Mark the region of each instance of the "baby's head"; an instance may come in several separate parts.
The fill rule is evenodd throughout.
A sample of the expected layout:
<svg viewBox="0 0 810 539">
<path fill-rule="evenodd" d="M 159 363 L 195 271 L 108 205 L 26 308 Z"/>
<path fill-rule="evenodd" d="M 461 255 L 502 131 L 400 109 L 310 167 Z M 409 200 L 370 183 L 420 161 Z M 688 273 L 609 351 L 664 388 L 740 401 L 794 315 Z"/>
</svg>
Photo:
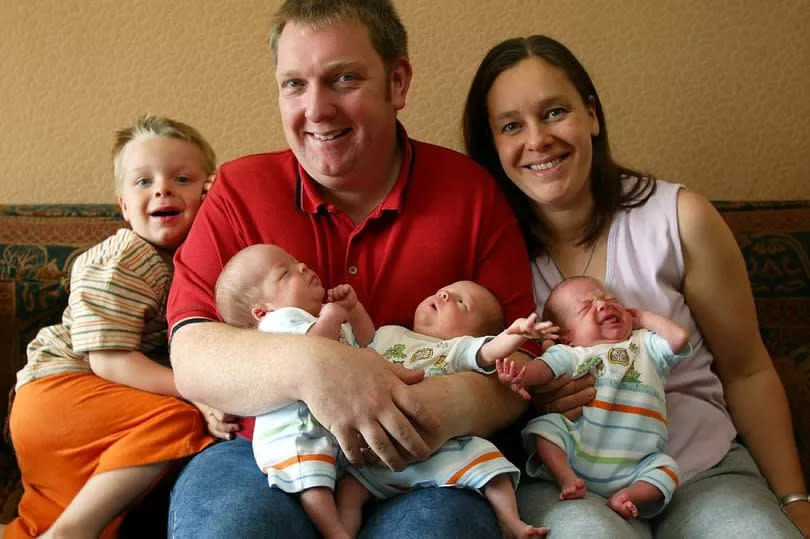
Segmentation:
<svg viewBox="0 0 810 539">
<path fill-rule="evenodd" d="M 283 249 L 275 245 L 265 244 L 257 244 L 242 249 L 226 264 L 216 282 L 215 297 L 218 311 L 224 322 L 241 327 L 254 327 L 267 313 L 283 307 L 299 307 L 316 317 L 319 313 L 324 297 L 324 289 L 318 276 L 304 264 L 296 260 Z"/>
<path fill-rule="evenodd" d="M 553 288 L 545 305 L 542 319 L 551 321 L 560 327 L 560 341 L 573 346 L 589 346 L 600 343 L 618 342 L 629 338 L 633 328 L 633 316 L 598 280 L 588 277 L 573 277 L 564 280 Z"/>
<path fill-rule="evenodd" d="M 117 199 L 123 216 L 129 223 L 133 231 L 147 241 L 162 249 L 175 250 L 186 237 L 200 206 L 206 181 L 215 171 L 215 155 L 211 147 L 192 126 L 167 118 L 151 115 L 139 117 L 134 125 L 116 131 L 113 152 L 113 164 Z"/>
<path fill-rule="evenodd" d="M 496 335 L 504 329 L 504 320 L 500 303 L 493 293 L 481 285 L 471 281 L 459 281 L 442 288 L 424 300 L 417 306 L 414 317 L 413 328 L 416 332 L 435 337 L 445 339 L 468 335 L 473 336 Z"/>
</svg>

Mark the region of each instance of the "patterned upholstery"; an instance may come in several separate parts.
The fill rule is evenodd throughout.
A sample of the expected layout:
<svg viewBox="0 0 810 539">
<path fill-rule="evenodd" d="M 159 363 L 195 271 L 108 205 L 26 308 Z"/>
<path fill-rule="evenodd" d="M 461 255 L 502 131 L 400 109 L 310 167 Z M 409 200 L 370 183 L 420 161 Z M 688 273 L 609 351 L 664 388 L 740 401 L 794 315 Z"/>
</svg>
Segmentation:
<svg viewBox="0 0 810 539">
<path fill-rule="evenodd" d="M 787 391 L 806 477 L 810 478 L 810 201 L 787 201 L 783 202 L 715 202 L 717 207 L 733 231 L 745 258 L 755 297 L 761 332 Z M 41 326 L 58 322 L 67 300 L 67 291 L 71 264 L 81 252 L 125 226 L 117 207 L 109 205 L 30 205 L 26 206 L 0 206 L 0 385 L 0 390 L 7 392 L 14 385 L 16 371 L 25 363 L 25 347 Z M 19 477 L 10 448 L 6 447 L 0 453 L 0 523 L 13 517 L 19 495 Z M 0 399 L 0 412 L 4 418 L 7 410 L 4 399 Z"/>
</svg>

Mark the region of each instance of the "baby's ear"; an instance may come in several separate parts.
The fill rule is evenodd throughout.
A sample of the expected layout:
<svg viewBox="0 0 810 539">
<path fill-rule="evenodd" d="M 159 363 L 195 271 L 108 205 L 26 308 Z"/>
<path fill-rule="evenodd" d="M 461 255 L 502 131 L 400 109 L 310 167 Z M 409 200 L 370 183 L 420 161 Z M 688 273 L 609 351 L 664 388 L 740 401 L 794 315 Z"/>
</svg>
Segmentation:
<svg viewBox="0 0 810 539">
<path fill-rule="evenodd" d="M 265 305 L 254 305 L 251 309 L 251 315 L 257 322 L 273 310 L 269 306 Z"/>
</svg>

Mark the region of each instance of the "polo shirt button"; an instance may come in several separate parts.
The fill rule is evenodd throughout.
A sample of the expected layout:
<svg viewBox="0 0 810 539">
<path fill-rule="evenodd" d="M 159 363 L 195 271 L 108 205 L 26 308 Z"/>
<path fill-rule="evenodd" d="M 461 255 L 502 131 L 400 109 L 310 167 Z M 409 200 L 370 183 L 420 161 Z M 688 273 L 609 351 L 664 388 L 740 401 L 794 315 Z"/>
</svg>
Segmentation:
<svg viewBox="0 0 810 539">
<path fill-rule="evenodd" d="M 356 275 L 358 272 L 358 268 L 355 266 L 353 265 L 348 268 L 348 270 L 349 274 L 354 275 Z"/>
</svg>

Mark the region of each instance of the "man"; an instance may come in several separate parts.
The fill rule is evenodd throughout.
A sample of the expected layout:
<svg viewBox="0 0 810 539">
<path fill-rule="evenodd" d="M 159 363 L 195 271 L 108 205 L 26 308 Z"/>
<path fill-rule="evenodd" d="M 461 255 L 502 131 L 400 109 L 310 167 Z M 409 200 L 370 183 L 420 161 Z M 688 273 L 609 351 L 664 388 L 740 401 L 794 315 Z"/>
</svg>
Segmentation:
<svg viewBox="0 0 810 539">
<path fill-rule="evenodd" d="M 491 377 L 470 373 L 421 380 L 421 374 L 399 370 L 369 349 L 352 349 L 334 341 L 307 336 L 271 335 L 218 323 L 213 296 L 214 282 L 225 263 L 240 249 L 254 243 L 276 243 L 317 272 L 326 287 L 351 283 L 377 326 L 389 324 L 409 325 L 419 300 L 450 282 L 471 278 L 492 290 L 502 302 L 507 323 L 534 310 L 527 255 L 516 222 L 491 179 L 468 159 L 454 152 L 409 139 L 395 115 L 405 104 L 412 73 L 407 57 L 406 32 L 388 0 L 287 0 L 277 13 L 270 43 L 275 62 L 281 115 L 289 150 L 245 157 L 222 166 L 216 184 L 178 256 L 168 310 L 176 384 L 185 397 L 248 418 L 300 399 L 337 439 L 350 462 L 361 462 L 372 452 L 393 469 L 401 469 L 408 460 L 422 459 L 450 437 L 466 434 L 487 435 L 515 419 L 524 405 Z M 178 480 L 172 495 L 170 531 L 176 537 L 314 536 L 314 530 L 295 498 L 269 486 L 253 460 L 250 443 L 241 437 L 206 450 L 191 461 Z M 464 490 L 431 488 L 414 491 L 376 505 L 369 511 L 363 533 L 372 536 L 396 534 L 498 536 L 498 525 L 484 498 Z M 246 419 L 242 434 L 249 438 L 253 425 Z"/>
</svg>

